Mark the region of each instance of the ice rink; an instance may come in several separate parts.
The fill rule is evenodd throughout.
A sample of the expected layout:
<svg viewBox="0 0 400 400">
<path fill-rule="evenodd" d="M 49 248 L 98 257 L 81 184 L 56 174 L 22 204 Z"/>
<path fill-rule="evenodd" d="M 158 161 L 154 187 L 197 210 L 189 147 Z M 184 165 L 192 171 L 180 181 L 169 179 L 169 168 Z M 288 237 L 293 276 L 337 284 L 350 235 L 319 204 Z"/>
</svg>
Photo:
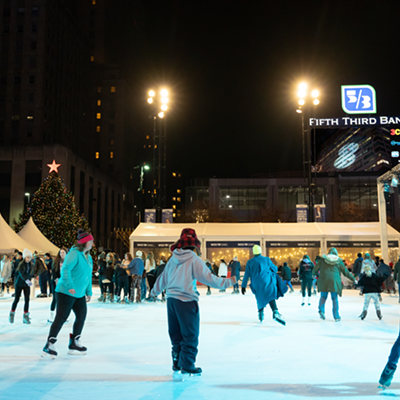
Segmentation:
<svg viewBox="0 0 400 400">
<path fill-rule="evenodd" d="M 74 317 L 63 327 L 56 345 L 59 356 L 54 360 L 40 358 L 49 328 L 46 322 L 49 314 L 50 299 L 36 299 L 30 302 L 32 325 L 22 325 L 23 300 L 19 304 L 14 325 L 9 324 L 8 317 L 12 301 L 10 295 L 0 299 L 1 342 L 0 361 L 0 399 L 71 399 L 75 400 L 108 399 L 289 399 L 328 398 L 337 399 L 373 399 L 384 396 L 400 397 L 400 371 L 395 377 L 391 387 L 384 391 L 377 389 L 377 383 L 399 329 L 399 305 L 397 296 L 384 294 L 382 306 L 383 320 L 378 321 L 372 302 L 365 322 L 357 318 L 362 310 L 363 299 L 356 290 L 346 290 L 340 301 L 341 322 L 333 322 L 330 298 L 327 303 L 327 321 L 320 320 L 317 311 L 317 297 L 313 296 L 311 306 L 300 307 L 301 299 L 298 289 L 278 301 L 279 310 L 288 322 L 286 328 L 272 320 L 270 311 L 266 308 L 266 318 L 261 325 L 258 321 L 254 296 L 248 291 L 246 295 L 231 295 L 231 288 L 224 294 L 214 289 L 211 296 L 205 296 L 205 289 L 201 288 L 200 312 L 201 326 L 199 352 L 196 365 L 203 368 L 203 376 L 183 382 L 173 381 L 172 376 L 169 338 L 167 333 L 166 306 L 162 303 L 145 303 L 140 305 L 106 304 L 96 302 L 99 291 L 96 287 L 94 299 L 89 305 L 88 315 L 81 342 L 88 347 L 88 355 L 81 357 L 67 355 L 68 339 Z"/>
</svg>

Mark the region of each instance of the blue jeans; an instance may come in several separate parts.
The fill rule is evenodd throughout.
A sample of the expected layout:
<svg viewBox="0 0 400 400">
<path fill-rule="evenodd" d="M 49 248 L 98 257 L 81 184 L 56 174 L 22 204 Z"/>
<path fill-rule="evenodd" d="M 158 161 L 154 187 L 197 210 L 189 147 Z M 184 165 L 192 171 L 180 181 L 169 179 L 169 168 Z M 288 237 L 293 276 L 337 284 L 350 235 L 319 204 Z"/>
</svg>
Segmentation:
<svg viewBox="0 0 400 400">
<path fill-rule="evenodd" d="M 338 294 L 334 292 L 330 292 L 333 306 L 332 312 L 333 310 L 333 315 L 334 319 L 336 319 L 340 318 L 339 315 L 339 311 Z M 325 313 L 325 305 L 329 292 L 321 292 L 321 295 L 319 303 L 319 311 Z"/>
<path fill-rule="evenodd" d="M 293 289 L 293 288 L 290 280 L 285 280 L 284 283 L 288 286 L 289 286 L 292 291 Z"/>
<path fill-rule="evenodd" d="M 239 290 L 239 284 L 237 283 L 233 285 L 234 290 Z"/>
<path fill-rule="evenodd" d="M 388 363 L 389 368 L 394 369 L 396 369 L 400 356 L 400 332 L 399 335 L 396 340 L 392 347 L 391 351 L 389 356 Z"/>
<path fill-rule="evenodd" d="M 147 278 L 145 277 L 146 278 L 142 278 L 141 283 L 141 300 L 145 299 L 147 290 L 147 286 L 146 281 L 147 283 Z"/>
</svg>

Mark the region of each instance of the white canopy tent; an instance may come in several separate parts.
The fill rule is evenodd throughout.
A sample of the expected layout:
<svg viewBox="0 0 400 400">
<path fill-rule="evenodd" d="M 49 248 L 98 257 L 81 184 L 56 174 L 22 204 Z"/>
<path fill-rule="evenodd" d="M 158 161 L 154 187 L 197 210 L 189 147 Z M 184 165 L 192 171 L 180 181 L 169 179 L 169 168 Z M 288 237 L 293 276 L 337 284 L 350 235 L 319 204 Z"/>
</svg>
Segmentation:
<svg viewBox="0 0 400 400">
<path fill-rule="evenodd" d="M 132 254 L 137 247 L 152 249 L 156 244 L 165 248 L 178 239 L 183 228 L 194 228 L 202 245 L 202 253 L 206 255 L 206 249 L 214 243 L 217 248 L 217 242 L 234 242 L 245 247 L 254 242 L 260 243 L 264 256 L 267 252 L 267 247 L 273 243 L 284 242 L 288 243 L 288 247 L 301 247 L 300 245 L 294 246 L 293 242 L 312 242 L 312 246 L 318 248 L 321 253 L 326 253 L 328 248 L 333 246 L 344 247 L 371 247 L 380 248 L 380 227 L 379 222 L 351 222 L 347 223 L 204 223 L 200 224 L 194 223 L 175 223 L 171 224 L 151 223 L 141 223 L 130 236 L 130 249 Z M 387 224 L 388 240 L 393 248 L 399 248 L 400 233 Z"/>
<path fill-rule="evenodd" d="M 38 251 L 38 253 L 49 253 L 54 256 L 58 254 L 59 248 L 47 239 L 37 227 L 33 220 L 31 216 L 24 228 L 17 234 L 22 238 L 28 242 L 32 243 L 34 249 Z"/>
<path fill-rule="evenodd" d="M 35 250 L 35 246 L 18 235 L 7 223 L 4 219 L 0 213 L 0 253 L 5 254 L 10 254 L 16 249 L 22 251 L 26 248 L 33 252 Z"/>
</svg>

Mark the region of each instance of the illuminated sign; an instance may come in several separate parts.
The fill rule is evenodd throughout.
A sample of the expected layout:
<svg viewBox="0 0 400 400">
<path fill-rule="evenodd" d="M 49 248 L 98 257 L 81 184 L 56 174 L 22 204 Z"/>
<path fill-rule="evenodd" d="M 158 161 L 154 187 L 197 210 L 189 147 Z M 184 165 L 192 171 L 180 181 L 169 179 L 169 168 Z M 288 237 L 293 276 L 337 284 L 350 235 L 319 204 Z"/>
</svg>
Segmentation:
<svg viewBox="0 0 400 400">
<path fill-rule="evenodd" d="M 356 159 L 356 158 L 355 154 L 359 147 L 360 146 L 356 143 L 350 143 L 345 145 L 340 149 L 338 153 L 339 157 L 335 160 L 334 165 L 335 168 L 339 169 L 343 169 L 348 167 L 354 163 Z"/>
<path fill-rule="evenodd" d="M 393 158 L 398 158 L 400 155 L 399 151 L 393 151 L 392 150 L 391 155 Z"/>
<path fill-rule="evenodd" d="M 376 94 L 375 90 L 372 86 L 368 85 L 345 85 L 341 87 L 342 89 L 342 108 L 346 113 L 351 114 L 358 114 L 367 113 L 369 114 L 376 113 Z"/>
<path fill-rule="evenodd" d="M 400 135 L 400 129 L 391 129 L 390 131 L 390 135 L 394 136 L 395 135 Z"/>
<path fill-rule="evenodd" d="M 326 127 L 349 126 L 364 126 L 387 125 L 400 125 L 400 116 L 379 116 L 375 117 L 351 117 L 329 118 L 309 118 L 309 125 L 312 127 Z"/>
</svg>

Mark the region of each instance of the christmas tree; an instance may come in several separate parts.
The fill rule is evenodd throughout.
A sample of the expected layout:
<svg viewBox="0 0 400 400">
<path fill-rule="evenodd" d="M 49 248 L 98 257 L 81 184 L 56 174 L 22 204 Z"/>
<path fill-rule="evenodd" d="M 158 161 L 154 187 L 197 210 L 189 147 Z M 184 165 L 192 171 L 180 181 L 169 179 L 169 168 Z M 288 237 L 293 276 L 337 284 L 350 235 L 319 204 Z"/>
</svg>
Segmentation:
<svg viewBox="0 0 400 400">
<path fill-rule="evenodd" d="M 20 215 L 18 221 L 13 220 L 14 225 L 14 229 L 17 233 L 22 229 L 31 217 L 38 228 L 44 236 L 57 246 L 70 248 L 77 242 L 77 232 L 79 228 L 89 231 L 88 223 L 84 216 L 79 214 L 79 210 L 76 207 L 73 194 L 67 189 L 63 181 L 58 174 L 54 167 L 39 188 L 33 195 L 31 202 Z"/>
</svg>

